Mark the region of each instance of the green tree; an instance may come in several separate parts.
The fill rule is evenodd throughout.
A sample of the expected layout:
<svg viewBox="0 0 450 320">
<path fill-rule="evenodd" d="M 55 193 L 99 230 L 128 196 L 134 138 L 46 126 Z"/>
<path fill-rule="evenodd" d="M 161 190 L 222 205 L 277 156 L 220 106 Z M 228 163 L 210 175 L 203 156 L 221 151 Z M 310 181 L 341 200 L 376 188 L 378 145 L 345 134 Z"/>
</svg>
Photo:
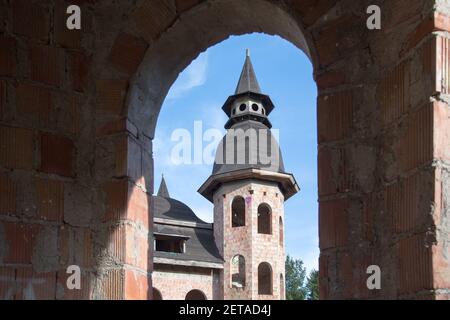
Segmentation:
<svg viewBox="0 0 450 320">
<path fill-rule="evenodd" d="M 310 300 L 318 300 L 319 298 L 319 289 L 318 276 L 319 274 L 317 270 L 312 270 L 310 273 L 306 282 L 307 299 Z"/>
<path fill-rule="evenodd" d="M 288 254 L 286 258 L 285 269 L 286 297 L 287 300 L 305 300 L 307 296 L 307 290 L 305 286 L 306 270 L 301 259 L 293 259 Z"/>
</svg>

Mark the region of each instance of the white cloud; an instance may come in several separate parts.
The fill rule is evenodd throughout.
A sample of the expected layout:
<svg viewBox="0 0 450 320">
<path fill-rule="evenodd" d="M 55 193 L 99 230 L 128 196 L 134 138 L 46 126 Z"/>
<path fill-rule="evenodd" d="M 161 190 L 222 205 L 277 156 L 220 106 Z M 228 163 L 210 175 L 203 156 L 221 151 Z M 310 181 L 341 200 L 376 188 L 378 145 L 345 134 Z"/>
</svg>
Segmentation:
<svg viewBox="0 0 450 320">
<path fill-rule="evenodd" d="M 208 59 L 208 53 L 204 52 L 197 57 L 179 76 L 170 90 L 167 96 L 167 99 L 175 99 L 180 97 L 192 89 L 196 87 L 201 86 L 205 83 L 207 77 Z"/>
</svg>

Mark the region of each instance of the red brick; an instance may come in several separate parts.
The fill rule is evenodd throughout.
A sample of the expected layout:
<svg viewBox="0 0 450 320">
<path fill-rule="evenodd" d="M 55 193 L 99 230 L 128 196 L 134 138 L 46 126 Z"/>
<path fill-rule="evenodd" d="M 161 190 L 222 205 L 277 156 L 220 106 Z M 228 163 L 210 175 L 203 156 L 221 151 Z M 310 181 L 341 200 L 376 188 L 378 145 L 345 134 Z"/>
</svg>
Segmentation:
<svg viewBox="0 0 450 320">
<path fill-rule="evenodd" d="M 318 142 L 320 143 L 343 139 L 349 136 L 352 126 L 353 114 L 353 105 L 351 92 L 345 92 L 333 95 L 320 96 L 318 99 Z"/>
<path fill-rule="evenodd" d="M 120 33 L 116 39 L 112 49 L 110 55 L 109 59 L 115 68 L 120 71 L 130 75 L 134 73 L 141 62 L 148 46 L 145 41 L 132 35 L 125 33 Z"/>
<path fill-rule="evenodd" d="M 50 115 L 53 110 L 53 101 L 51 93 L 48 89 L 27 84 L 19 84 L 16 89 L 16 107 L 18 112 L 21 116 L 25 118 L 29 118 L 36 121 L 40 125 L 48 125 L 50 122 Z"/>
<path fill-rule="evenodd" d="M 13 38 L 8 36 L 0 35 L 0 76 L 14 76 L 16 71 L 16 40 Z"/>
<path fill-rule="evenodd" d="M 16 213 L 16 206 L 17 186 L 15 182 L 11 179 L 7 173 L 0 173 L 0 215 L 12 215 Z"/>
<path fill-rule="evenodd" d="M 148 270 L 149 254 L 149 242 L 148 235 L 143 232 L 135 227 L 130 225 L 126 225 L 125 233 L 126 237 L 126 264 L 134 266 L 143 270 Z"/>
<path fill-rule="evenodd" d="M 121 224 L 113 226 L 108 229 L 109 245 L 109 255 L 118 263 L 126 263 L 126 225 Z"/>
<path fill-rule="evenodd" d="M 21 223 L 6 222 L 5 221 L 3 225 L 5 230 L 6 239 L 9 249 L 8 247 L 7 253 L 4 259 L 4 263 L 20 263 L 27 264 L 31 263 L 33 249 L 35 242 L 36 236 L 39 230 L 39 226 L 37 225 Z"/>
<path fill-rule="evenodd" d="M 70 54 L 71 67 L 72 77 L 72 86 L 74 90 L 83 92 L 82 91 L 86 90 L 89 74 L 90 62 L 90 58 L 85 55 L 84 53 L 74 52 Z"/>
<path fill-rule="evenodd" d="M 0 296 L 2 300 L 13 300 L 15 296 L 16 291 L 15 270 L 13 267 L 0 267 Z"/>
<path fill-rule="evenodd" d="M 319 196 L 321 196 L 339 193 L 347 193 L 350 189 L 350 178 L 347 167 L 347 157 L 345 149 L 341 148 L 324 148 L 319 148 L 318 155 L 318 182 Z"/>
<path fill-rule="evenodd" d="M 426 237 L 422 234 L 419 234 L 400 240 L 397 245 L 398 267 L 398 289 L 400 294 L 410 294 L 426 290 L 429 290 L 433 288 L 433 280 L 431 246 L 425 241 Z"/>
<path fill-rule="evenodd" d="M 347 216 L 348 200 L 344 199 L 343 200 L 321 201 L 319 204 L 319 239 L 320 243 L 319 245 L 321 250 L 325 249 L 344 246 L 347 244 L 349 232 L 348 227 L 348 218 Z"/>
<path fill-rule="evenodd" d="M 113 270 L 108 270 L 105 274 L 104 278 L 103 278 L 101 283 L 102 287 L 103 297 L 101 298 L 108 300 L 120 300 L 124 299 L 124 277 L 125 277 L 123 269 L 115 269 Z"/>
<path fill-rule="evenodd" d="M 142 179 L 142 149 L 134 139 L 128 136 L 124 136 L 117 140 L 116 145 L 116 177 L 122 177 L 126 176 L 136 183 L 140 183 Z"/>
<path fill-rule="evenodd" d="M 33 131 L 28 129 L 9 127 L 0 127 L 0 165 L 12 169 L 31 169 L 33 166 L 33 151 L 34 147 L 33 136 Z"/>
<path fill-rule="evenodd" d="M 400 167 L 404 172 L 429 162 L 433 159 L 433 104 L 425 106 L 416 112 L 412 113 L 408 118 L 407 123 L 407 129 L 398 140 L 395 149 L 396 154 L 399 161 Z"/>
<path fill-rule="evenodd" d="M 422 1 L 397 0 L 388 2 L 383 5 L 383 24 L 382 28 L 385 33 L 389 33 L 394 32 L 406 24 L 413 24 L 417 21 L 421 19 L 421 11 L 423 10 L 424 4 Z"/>
<path fill-rule="evenodd" d="M 64 209 L 64 192 L 63 183 L 59 181 L 55 181 L 43 179 L 36 179 L 36 187 L 38 203 L 38 218 L 45 220 L 58 222 L 62 222 L 63 215 Z"/>
<path fill-rule="evenodd" d="M 129 193 L 128 210 L 127 208 L 128 213 L 127 215 L 129 220 L 141 223 L 145 227 L 149 227 L 149 212 L 150 202 L 151 196 L 138 187 L 133 184 L 129 184 Z"/>
<path fill-rule="evenodd" d="M 122 112 L 125 97 L 127 90 L 128 83 L 126 81 L 118 80 L 99 80 L 96 82 L 97 96 L 97 109 L 103 112 L 111 114 L 120 115 Z"/>
<path fill-rule="evenodd" d="M 420 206 L 420 198 L 422 193 L 421 186 L 426 185 L 426 180 L 423 179 L 420 174 L 417 174 L 401 180 L 387 187 L 386 190 L 385 197 L 387 214 L 392 217 L 392 231 L 396 233 L 401 233 L 411 231 L 423 225 L 426 225 L 426 216 L 421 213 Z"/>
<path fill-rule="evenodd" d="M 17 270 L 16 279 L 17 289 L 15 299 L 18 300 L 54 300 L 56 297 L 56 272 L 40 273 L 33 272 L 32 267 L 18 267 Z"/>
<path fill-rule="evenodd" d="M 180 13 L 181 13 L 188 10 L 192 8 L 198 4 L 202 2 L 202 0 L 176 0 L 176 4 L 177 12 Z"/>
<path fill-rule="evenodd" d="M 409 36 L 405 46 L 402 51 L 402 54 L 404 54 L 421 42 L 425 37 L 431 34 L 436 31 L 450 31 L 450 17 L 442 13 L 435 11 L 429 16 L 424 19 Z"/>
<path fill-rule="evenodd" d="M 446 289 L 450 288 L 450 275 L 448 271 L 450 267 L 450 260 L 448 256 L 450 252 L 449 248 L 442 243 L 432 246 L 433 275 L 433 289 Z M 448 235 L 446 240 L 447 242 L 450 238 Z"/>
<path fill-rule="evenodd" d="M 60 86 L 61 82 L 61 73 L 63 69 L 64 71 L 62 60 L 63 58 L 60 49 L 54 47 L 37 45 L 32 47 L 30 52 L 31 70 L 31 78 L 32 80 L 55 86 Z"/>
<path fill-rule="evenodd" d="M 305 25 L 309 26 L 313 24 L 322 16 L 332 8 L 336 3 L 332 0 L 304 0 L 302 1 L 292 1 L 291 4 L 294 10 L 298 13 L 301 18 L 302 16 L 302 21 Z"/>
<path fill-rule="evenodd" d="M 7 85 L 6 81 L 0 80 L 0 119 L 2 119 L 4 118 L 6 114 L 6 110 L 7 106 L 6 104 L 7 90 Z"/>
<path fill-rule="evenodd" d="M 363 200 L 362 224 L 362 238 L 367 241 L 371 242 L 375 240 L 375 230 L 374 217 L 376 213 L 376 205 L 378 201 L 375 194 L 370 194 L 365 196 Z"/>
<path fill-rule="evenodd" d="M 127 132 L 131 134 L 136 138 L 138 134 L 138 130 L 136 126 L 131 123 L 128 119 L 129 118 L 121 118 L 119 119 L 110 121 L 106 123 L 101 125 L 96 131 L 96 135 L 99 136 L 103 136 L 112 135 L 118 133 L 123 133 Z"/>
<path fill-rule="evenodd" d="M 443 160 L 450 161 L 450 150 L 449 146 L 450 136 L 450 111 L 449 107 L 445 104 L 440 102 L 435 102 L 433 107 L 434 109 L 434 124 L 433 128 L 434 134 L 434 158 Z"/>
<path fill-rule="evenodd" d="M 410 94 L 409 90 L 410 86 L 409 66 L 409 61 L 400 64 L 386 75 L 377 88 L 377 96 L 380 104 L 382 121 L 383 124 L 388 124 L 406 113 L 410 106 L 410 99 L 409 101 Z"/>
<path fill-rule="evenodd" d="M 66 226 L 60 232 L 59 245 L 61 257 L 61 265 L 70 265 L 74 264 L 79 266 L 82 268 L 90 268 L 93 264 L 93 238 L 91 230 L 84 228 L 74 228 Z"/>
<path fill-rule="evenodd" d="M 344 74 L 340 72 L 336 71 L 330 71 L 325 73 L 324 73 L 316 77 L 316 82 L 319 89 L 325 89 L 334 87 L 345 84 L 346 80 L 346 78 Z"/>
<path fill-rule="evenodd" d="M 151 39 L 155 39 L 166 29 L 173 23 L 176 17 L 176 9 L 172 2 L 154 0 L 150 0 L 145 2 L 142 6 L 136 9 L 133 20 L 136 22 L 137 27 L 142 34 L 148 34 Z"/>
<path fill-rule="evenodd" d="M 135 270 L 125 269 L 124 299 L 131 300 L 146 300 L 149 298 L 151 286 L 148 285 L 150 281 L 147 276 Z"/>
<path fill-rule="evenodd" d="M 319 257 L 319 298 L 323 300 L 328 298 L 329 291 L 328 264 L 328 256 L 322 253 L 321 253 Z"/>
<path fill-rule="evenodd" d="M 28 0 L 13 0 L 13 31 L 18 34 L 27 36 L 35 39 L 44 40 L 48 39 L 50 28 L 50 19 L 49 10 L 45 8 L 37 3 L 33 3 Z"/>
<path fill-rule="evenodd" d="M 57 174 L 63 176 L 70 177 L 74 177 L 74 162 L 75 148 L 72 140 L 64 137 L 46 133 L 41 133 L 41 162 L 40 171 L 50 173 Z"/>
<path fill-rule="evenodd" d="M 118 180 L 106 183 L 103 188 L 106 196 L 106 212 L 104 216 L 104 221 L 117 221 L 121 219 L 125 219 L 126 215 L 128 195 L 128 182 L 125 180 Z"/>
<path fill-rule="evenodd" d="M 353 275 L 354 269 L 352 256 L 346 252 L 342 252 L 338 254 L 339 258 L 339 278 L 340 282 L 343 286 L 343 290 L 342 295 L 344 299 L 348 299 L 353 298 L 353 294 L 356 292 L 355 288 L 358 284 L 356 283 Z"/>
</svg>

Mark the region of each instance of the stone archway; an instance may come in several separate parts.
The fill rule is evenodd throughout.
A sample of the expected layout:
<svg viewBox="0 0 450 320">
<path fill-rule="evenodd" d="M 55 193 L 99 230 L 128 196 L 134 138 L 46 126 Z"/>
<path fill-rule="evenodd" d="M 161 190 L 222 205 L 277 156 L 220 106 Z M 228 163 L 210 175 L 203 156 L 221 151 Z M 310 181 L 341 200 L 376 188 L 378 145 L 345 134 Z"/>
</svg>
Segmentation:
<svg viewBox="0 0 450 320">
<path fill-rule="evenodd" d="M 148 245 L 151 233 L 151 205 L 149 196 L 153 191 L 152 140 L 159 109 L 170 86 L 177 76 L 200 52 L 231 35 L 256 32 L 280 35 L 304 51 L 312 60 L 318 93 L 320 276 L 320 298 L 449 298 L 445 292 L 450 288 L 449 262 L 446 254 L 448 242 L 448 191 L 450 180 L 448 167 L 449 111 L 445 94 L 449 93 L 448 74 L 448 9 L 433 1 L 403 0 L 382 3 L 383 27 L 378 32 L 366 29 L 366 11 L 369 1 L 295 0 L 274 1 L 268 0 L 235 1 L 183 0 L 121 2 L 108 6 L 100 2 L 83 2 L 84 21 L 82 31 L 71 32 L 64 28 L 64 6 L 18 0 L 3 5 L 6 23 L 0 27 L 0 245 L 0 262 L 7 292 L 14 287 L 14 296 L 24 297 L 24 287 L 14 285 L 40 279 L 34 298 L 147 298 L 151 289 L 152 253 Z M 83 267 L 83 291 L 75 292 L 64 289 L 65 269 L 71 263 Z M 366 286 L 366 266 L 378 264 L 382 271 L 382 289 L 369 291 Z M 14 18 L 27 15 L 36 22 L 20 26 Z"/>
</svg>

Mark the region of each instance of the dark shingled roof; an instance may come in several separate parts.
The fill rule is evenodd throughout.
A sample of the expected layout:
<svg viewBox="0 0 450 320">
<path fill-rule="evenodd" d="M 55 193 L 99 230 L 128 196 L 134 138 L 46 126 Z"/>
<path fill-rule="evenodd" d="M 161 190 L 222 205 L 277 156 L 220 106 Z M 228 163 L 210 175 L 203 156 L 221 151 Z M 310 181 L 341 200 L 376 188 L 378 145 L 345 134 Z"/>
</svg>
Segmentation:
<svg viewBox="0 0 450 320">
<path fill-rule="evenodd" d="M 269 128 L 262 123 L 257 121 L 248 120 L 236 123 L 230 129 L 241 129 L 245 131 L 249 129 L 254 129 L 256 133 L 256 140 L 252 143 L 238 143 L 235 139 L 234 148 L 234 152 L 230 153 L 235 158 L 227 160 L 227 156 L 226 143 L 227 139 L 233 139 L 229 130 L 220 143 L 216 153 L 216 159 L 213 168 L 212 175 L 220 174 L 248 168 L 262 169 L 274 172 L 285 173 L 284 163 L 278 143 Z M 266 164 L 262 162 L 259 156 L 259 149 L 260 145 L 259 138 L 267 139 L 267 150 L 262 150 L 261 153 L 266 154 L 269 159 L 272 154 L 271 145 L 278 146 L 276 150 L 279 156 L 278 163 L 270 164 Z M 252 163 L 250 156 L 250 149 L 253 154 L 257 155 L 257 159 L 256 163 Z M 242 158 L 245 153 L 245 161 L 242 163 L 237 163 L 240 156 Z M 259 134 L 260 130 L 266 130 L 266 134 Z M 219 152 L 221 149 L 223 153 Z M 221 159 L 223 154 L 223 160 Z"/>
<path fill-rule="evenodd" d="M 158 196 L 153 196 L 154 217 L 159 218 L 175 220 L 190 222 L 201 223 L 205 223 L 203 220 L 199 219 L 191 209 L 185 204 L 180 201 L 170 198 L 166 198 Z"/>
<path fill-rule="evenodd" d="M 178 260 L 220 263 L 220 264 L 224 262 L 219 252 L 214 240 L 213 230 L 209 229 L 183 226 L 166 225 L 155 223 L 154 228 L 154 233 L 159 233 L 184 236 L 189 238 L 186 242 L 186 253 L 176 253 L 156 251 L 154 253 L 155 257 L 176 259 Z"/>
<path fill-rule="evenodd" d="M 251 60 L 247 49 L 247 53 L 245 61 L 239 80 L 235 91 L 235 95 L 247 92 L 261 93 L 260 87 L 257 80 Z"/>
</svg>

